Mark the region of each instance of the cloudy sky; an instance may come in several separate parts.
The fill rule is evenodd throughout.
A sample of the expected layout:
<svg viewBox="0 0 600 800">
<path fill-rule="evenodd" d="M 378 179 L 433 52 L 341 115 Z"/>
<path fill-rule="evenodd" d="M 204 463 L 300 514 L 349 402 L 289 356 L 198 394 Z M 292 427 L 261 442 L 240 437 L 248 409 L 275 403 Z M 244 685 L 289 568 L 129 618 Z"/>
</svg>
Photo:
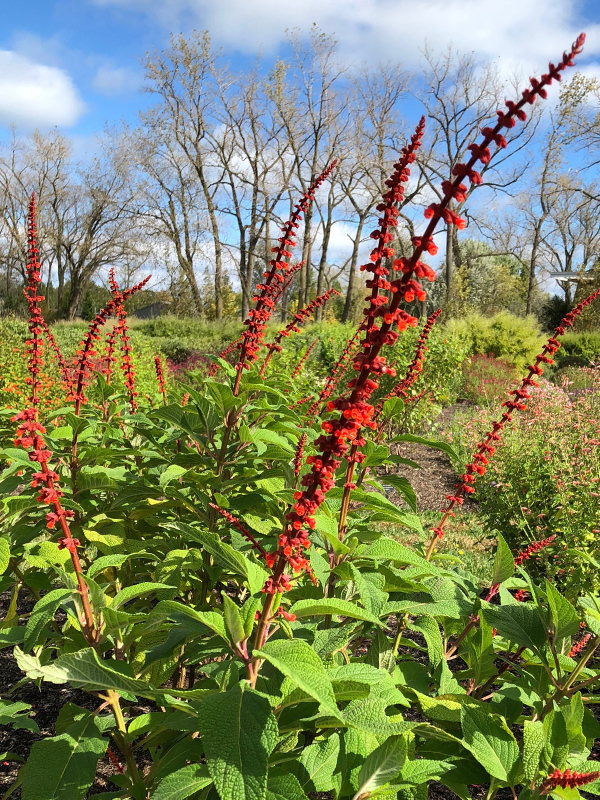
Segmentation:
<svg viewBox="0 0 600 800">
<path fill-rule="evenodd" d="M 586 72 L 600 74 L 600 3 L 596 0 L 351 0 L 297 0 L 289 4 L 276 0 L 29 0 L 25 3 L 3 0 L 0 31 L 0 125 L 5 129 L 14 123 L 22 129 L 57 127 L 82 141 L 109 123 L 124 117 L 131 120 L 147 99 L 140 91 L 142 76 L 139 59 L 147 50 L 163 46 L 171 31 L 210 30 L 214 43 L 223 47 L 233 63 L 242 63 L 260 48 L 267 57 L 285 53 L 285 29 L 297 27 L 307 31 L 313 22 L 338 37 L 341 54 L 351 61 L 401 60 L 407 67 L 417 66 L 425 39 L 436 49 L 451 43 L 459 49 L 476 52 L 480 57 L 497 59 L 504 70 L 519 66 L 526 72 L 543 71 L 549 59 L 556 60 L 581 29 L 589 36 L 585 55 L 579 62 Z"/>
</svg>

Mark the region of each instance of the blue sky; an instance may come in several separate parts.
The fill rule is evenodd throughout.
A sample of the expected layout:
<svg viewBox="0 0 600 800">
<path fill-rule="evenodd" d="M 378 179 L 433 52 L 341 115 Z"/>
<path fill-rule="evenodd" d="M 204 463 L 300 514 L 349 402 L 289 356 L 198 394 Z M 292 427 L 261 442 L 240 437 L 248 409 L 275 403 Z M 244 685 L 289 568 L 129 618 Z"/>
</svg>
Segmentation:
<svg viewBox="0 0 600 800">
<path fill-rule="evenodd" d="M 548 59 L 556 60 L 581 29 L 588 33 L 586 52 L 579 63 L 586 72 L 600 76 L 600 0 L 423 0 L 298 0 L 294 3 L 283 3 L 279 0 L 30 0 L 26 1 L 2 0 L 0 22 L 0 124 L 5 130 L 14 122 L 23 130 L 56 126 L 82 143 L 121 117 L 132 121 L 148 99 L 140 90 L 143 78 L 139 60 L 145 51 L 165 44 L 171 31 L 210 30 L 215 44 L 222 46 L 234 64 L 241 64 L 261 47 L 267 60 L 285 51 L 285 28 L 299 27 L 307 32 L 313 22 L 338 37 L 341 55 L 351 61 L 401 60 L 409 69 L 417 66 L 425 39 L 437 50 L 452 42 L 458 49 L 473 50 L 483 58 L 498 58 L 501 69 L 509 71 L 518 66 L 525 74 L 544 70 Z"/>
</svg>

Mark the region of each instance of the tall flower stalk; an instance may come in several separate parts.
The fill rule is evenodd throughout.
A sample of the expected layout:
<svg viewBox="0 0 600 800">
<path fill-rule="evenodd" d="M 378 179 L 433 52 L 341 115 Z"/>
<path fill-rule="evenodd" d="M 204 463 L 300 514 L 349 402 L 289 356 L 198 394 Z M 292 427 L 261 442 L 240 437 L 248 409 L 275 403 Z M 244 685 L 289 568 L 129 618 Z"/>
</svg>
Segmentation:
<svg viewBox="0 0 600 800">
<path fill-rule="evenodd" d="M 306 306 L 297 311 L 288 325 L 280 331 L 275 337 L 272 343 L 267 346 L 267 354 L 260 372 L 261 376 L 264 376 L 267 367 L 274 352 L 282 352 L 281 340 L 290 336 L 292 332 L 300 333 L 299 325 L 303 325 L 313 314 L 317 308 L 322 307 L 332 296 L 341 294 L 335 289 L 329 289 L 323 294 L 317 297 Z"/>
<path fill-rule="evenodd" d="M 256 285 L 258 294 L 253 299 L 255 305 L 244 324 L 247 326 L 244 336 L 237 368 L 237 373 L 233 391 L 234 396 L 238 394 L 243 370 L 249 368 L 250 364 L 257 360 L 262 340 L 277 299 L 281 296 L 280 288 L 286 281 L 292 268 L 289 262 L 295 242 L 295 232 L 299 225 L 299 221 L 313 200 L 317 189 L 331 173 L 338 161 L 334 160 L 317 178 L 294 208 L 292 215 L 282 228 L 282 235 L 279 239 L 280 244 L 271 251 L 276 255 L 269 263 L 269 269 L 264 274 L 264 283 Z"/>
<path fill-rule="evenodd" d="M 398 333 L 391 329 L 395 326 L 400 332 L 418 322 L 399 307 L 402 301 L 410 302 L 424 290 L 415 278 L 433 280 L 436 273 L 420 259 L 425 252 L 435 256 L 437 249 L 432 236 L 440 221 L 462 228 L 466 223 L 449 207 L 452 201 L 461 202 L 466 198 L 467 187 L 461 182 L 466 178 L 473 184 L 482 183 L 481 175 L 474 169 L 477 162 L 489 163 L 491 156 L 489 147 L 493 142 L 498 148 L 507 146 L 501 131 L 514 127 L 517 119 L 526 120 L 524 106 L 546 96 L 546 88 L 554 80 L 560 80 L 560 74 L 581 50 L 585 37 L 582 33 L 557 66 L 550 64 L 549 71 L 539 80 L 533 78 L 518 102 L 507 101 L 505 109 L 499 110 L 496 126 L 482 129 L 483 139 L 469 146 L 471 157 L 466 163 L 456 165 L 453 170 L 454 180 L 442 182 L 444 198 L 426 209 L 425 216 L 429 221 L 423 235 L 412 237 L 413 255 L 394 260 L 391 266 L 402 273 L 402 277 L 392 282 L 385 280 L 389 272 L 382 264 L 383 257 L 393 258 L 393 250 L 388 246 L 394 237 L 389 229 L 395 226 L 398 213 L 395 203 L 402 197 L 402 184 L 409 179 L 408 165 L 414 161 L 424 125 L 422 120 L 408 147 L 404 148 L 401 159 L 387 183 L 389 187 L 378 210 L 383 212 L 379 228 L 370 235 L 379 242 L 371 257 L 371 263 L 360 268 L 374 274 L 367 284 L 372 290 L 366 311 L 366 334 L 362 344 L 365 351 L 355 359 L 354 366 L 358 376 L 349 383 L 350 394 L 328 403 L 328 410 L 340 412 L 339 419 L 325 421 L 322 426 L 325 433 L 314 442 L 320 453 L 307 458 L 313 469 L 301 479 L 305 490 L 296 492 L 294 508 L 286 515 L 287 523 L 279 540 L 279 546 L 267 562 L 274 570 L 263 591 L 271 596 L 264 603 L 256 634 L 255 646 L 260 647 L 267 638 L 274 594 L 288 590 L 290 583 L 286 570 L 292 555 L 294 572 L 304 559 L 300 554 L 309 546 L 307 529 L 315 528 L 315 513 L 335 483 L 335 472 L 354 443 L 359 447 L 365 443 L 360 433 L 363 427 L 375 427 L 372 419 L 375 408 L 366 401 L 379 384 L 370 377 L 386 373 L 394 375 L 380 355 L 381 348 L 396 341 Z M 391 302 L 377 292 L 381 288 L 392 292 Z M 355 452 L 352 463 L 362 463 L 365 455 Z M 252 669 L 250 679 L 256 681 L 258 662 Z M 341 532 L 345 530 L 345 517 L 340 514 Z M 383 320 L 380 327 L 375 324 L 378 319 Z"/>
</svg>

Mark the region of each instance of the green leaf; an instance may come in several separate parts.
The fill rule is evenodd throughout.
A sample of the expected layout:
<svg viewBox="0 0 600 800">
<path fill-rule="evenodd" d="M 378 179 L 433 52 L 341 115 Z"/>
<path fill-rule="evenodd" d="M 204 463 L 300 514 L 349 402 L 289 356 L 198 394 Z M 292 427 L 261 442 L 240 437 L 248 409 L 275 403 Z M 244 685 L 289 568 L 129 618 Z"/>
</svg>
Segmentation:
<svg viewBox="0 0 600 800">
<path fill-rule="evenodd" d="M 421 759 L 406 762 L 401 772 L 400 779 L 402 783 L 406 783 L 418 786 L 439 780 L 445 773 L 453 769 L 456 766 L 452 763 L 439 760 Z"/>
<path fill-rule="evenodd" d="M 5 538 L 0 538 L 0 575 L 4 574 L 8 567 L 10 559 L 10 547 L 8 542 Z"/>
<path fill-rule="evenodd" d="M 386 474 L 383 480 L 386 483 L 390 485 L 401 495 L 413 512 L 417 513 L 417 496 L 412 486 L 407 478 L 398 475 Z"/>
<path fill-rule="evenodd" d="M 529 784 L 536 779 L 538 774 L 540 757 L 544 748 L 545 738 L 543 722 L 539 720 L 535 721 L 526 720 L 524 724 L 523 737 L 523 757 L 522 757 L 525 779 Z"/>
<path fill-rule="evenodd" d="M 168 775 L 161 780 L 157 788 L 150 796 L 150 800 L 185 800 L 196 792 L 212 783 L 212 779 L 208 773 L 206 765 L 190 764 Z"/>
<path fill-rule="evenodd" d="M 297 778 L 291 774 L 283 775 L 269 775 L 266 796 L 266 800 L 306 800 L 306 796 Z"/>
<path fill-rule="evenodd" d="M 554 640 L 557 642 L 566 637 L 570 637 L 579 630 L 580 624 L 579 617 L 575 609 L 563 595 L 555 588 L 551 582 L 546 581 L 545 589 L 547 597 L 554 633 Z"/>
<path fill-rule="evenodd" d="M 9 726 L 15 729 L 26 729 L 36 733 L 40 733 L 38 725 L 29 715 L 31 707 L 29 704 L 20 701 L 14 702 L 5 701 L 0 699 L 0 726 Z"/>
<path fill-rule="evenodd" d="M 151 691 L 147 683 L 127 676 L 112 667 L 110 661 L 100 661 L 96 651 L 90 648 L 60 657 L 56 660 L 46 665 L 42 665 L 37 657 L 27 655 L 17 647 L 14 652 L 19 668 L 33 680 L 40 678 L 49 682 L 59 684 L 68 682 L 75 688 L 85 687 L 103 690 L 112 689 L 118 692 L 134 694 L 146 697 L 155 697 L 157 692 Z M 112 662 L 116 665 L 121 666 L 122 662 Z"/>
<path fill-rule="evenodd" d="M 437 449 L 445 453 L 454 461 L 458 461 L 458 456 L 452 447 L 448 444 L 446 442 L 433 440 L 410 434 L 404 434 L 394 437 L 393 442 L 405 442 L 421 444 L 432 449 Z"/>
<path fill-rule="evenodd" d="M 303 788 L 308 791 L 327 792 L 334 788 L 334 782 L 333 777 L 337 764 L 340 747 L 340 739 L 338 734 L 334 733 L 326 739 L 315 742 L 303 750 L 298 760 L 299 774 L 299 780 Z"/>
<path fill-rule="evenodd" d="M 224 616 L 225 624 L 231 641 L 235 646 L 246 638 L 244 627 L 238 606 L 224 593 L 221 594 L 224 608 Z"/>
<path fill-rule="evenodd" d="M 373 624 L 377 626 L 381 626 L 380 620 L 374 615 L 363 609 L 351 602 L 339 599 L 331 598 L 333 599 L 313 600 L 301 600 L 297 602 L 291 607 L 290 612 L 298 618 L 314 616 L 339 616 L 371 622 Z"/>
<path fill-rule="evenodd" d="M 61 735 L 47 738 L 34 742 L 25 768 L 22 787 L 22 800 L 83 800 L 95 777 L 98 760 L 104 756 L 109 741 L 103 738 L 96 719 L 93 714 L 86 712 Z"/>
<path fill-rule="evenodd" d="M 220 536 L 205 530 L 199 530 L 183 523 L 166 523 L 162 527 L 180 531 L 193 540 L 202 544 L 202 547 L 214 557 L 215 561 L 223 567 L 230 570 L 235 574 L 242 575 L 247 581 L 250 593 L 254 594 L 261 590 L 269 576 L 266 570 L 258 565 L 226 543 L 221 541 Z"/>
<path fill-rule="evenodd" d="M 498 543 L 494 560 L 493 576 L 491 584 L 494 586 L 503 582 L 512 576 L 515 570 L 515 565 L 513 556 L 511 550 L 502 536 L 498 533 Z"/>
<path fill-rule="evenodd" d="M 327 712 L 337 718 L 341 718 L 336 704 L 332 685 L 321 660 L 308 643 L 300 639 L 286 640 L 268 641 L 259 651 L 254 651 L 254 655 L 268 661 L 278 670 L 287 677 L 297 686 L 320 703 Z"/>
<path fill-rule="evenodd" d="M 111 610 L 117 610 L 122 606 L 133 599 L 142 595 L 161 589 L 173 589 L 177 588 L 166 584 L 153 582 L 144 582 L 127 587 L 117 593 L 110 603 Z"/>
<path fill-rule="evenodd" d="M 502 637 L 519 645 L 527 647 L 533 650 L 546 661 L 543 651 L 546 641 L 546 634 L 538 612 L 534 605 L 529 603 L 521 603 L 513 605 L 499 606 L 490 604 L 482 601 L 481 613 L 487 623 L 499 633 Z"/>
<path fill-rule="evenodd" d="M 198 708 L 198 721 L 208 768 L 221 800 L 264 800 L 267 783 L 267 759 L 277 743 L 278 729 L 276 720 L 272 713 L 268 700 L 249 688 L 246 683 L 238 683 L 230 691 L 217 693 L 206 698 Z"/>
<path fill-rule="evenodd" d="M 113 554 L 109 555 L 103 556 L 93 562 L 88 571 L 88 577 L 92 578 L 97 574 L 110 567 L 118 567 L 127 560 L 131 556 L 120 554 Z"/>
<path fill-rule="evenodd" d="M 463 734 L 463 742 L 465 746 L 488 772 L 492 776 L 504 782 L 512 784 L 519 761 L 519 748 L 515 738 L 501 718 L 491 715 L 471 706 L 463 705 L 461 709 L 461 723 Z"/>
<path fill-rule="evenodd" d="M 364 549 L 360 551 L 360 558 L 379 561 L 392 561 L 403 565 L 407 564 L 423 568 L 423 570 L 430 574 L 439 574 L 439 570 L 429 562 L 399 542 L 390 538 L 382 537 Z"/>
<path fill-rule="evenodd" d="M 159 485 L 162 487 L 184 475 L 187 471 L 187 469 L 176 464 L 170 464 L 165 471 L 161 473 L 159 480 Z"/>
<path fill-rule="evenodd" d="M 405 736 L 393 736 L 388 739 L 367 757 L 359 773 L 358 779 L 359 787 L 354 800 L 363 796 L 367 796 L 376 790 L 392 781 L 400 772 L 407 756 L 407 744 Z"/>
<path fill-rule="evenodd" d="M 63 600 L 72 594 L 71 590 L 67 589 L 57 589 L 49 592 L 37 602 L 27 623 L 24 641 L 24 650 L 29 651 L 36 643 L 39 635 L 49 620 L 53 619 L 55 612 Z"/>
</svg>

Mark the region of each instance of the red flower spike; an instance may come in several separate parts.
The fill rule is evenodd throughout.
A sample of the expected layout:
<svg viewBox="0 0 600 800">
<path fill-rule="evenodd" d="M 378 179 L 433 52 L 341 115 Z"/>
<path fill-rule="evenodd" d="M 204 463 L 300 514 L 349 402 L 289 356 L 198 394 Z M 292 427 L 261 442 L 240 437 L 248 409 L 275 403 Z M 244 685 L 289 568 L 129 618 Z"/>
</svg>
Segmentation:
<svg viewBox="0 0 600 800">
<path fill-rule="evenodd" d="M 575 788 L 596 781 L 600 776 L 600 771 L 596 771 L 587 773 L 572 771 L 569 768 L 563 771 L 556 769 L 542 782 L 539 792 L 542 795 L 548 794 L 558 787 L 565 788 Z"/>
<path fill-rule="evenodd" d="M 573 658 L 577 655 L 584 649 L 591 638 L 591 634 L 586 632 L 579 641 L 572 646 L 569 652 L 569 657 Z"/>
<path fill-rule="evenodd" d="M 230 513 L 224 509 L 213 503 L 209 503 L 209 506 L 219 513 L 222 516 L 234 527 L 241 533 L 244 538 L 251 543 L 253 548 L 258 550 L 263 557 L 267 555 L 265 551 L 246 527 L 243 523 Z"/>
<path fill-rule="evenodd" d="M 380 415 L 386 400 L 395 397 L 402 396 L 406 401 L 408 398 L 408 391 L 414 384 L 417 380 L 422 370 L 425 357 L 425 353 L 427 349 L 426 344 L 430 333 L 438 318 L 441 313 L 441 309 L 437 309 L 427 320 L 419 337 L 414 357 L 409 366 L 403 379 L 395 385 L 393 389 L 383 398 L 379 402 L 375 413 L 374 420 Z"/>
<path fill-rule="evenodd" d="M 234 396 L 238 393 L 243 369 L 249 368 L 249 364 L 257 360 L 262 340 L 275 304 L 274 297 L 279 298 L 280 294 L 277 283 L 285 282 L 292 268 L 288 260 L 291 256 L 291 250 L 286 249 L 295 243 L 294 232 L 299 226 L 299 220 L 310 204 L 316 190 L 330 174 L 338 161 L 334 160 L 309 188 L 307 192 L 295 207 L 290 219 L 282 228 L 283 236 L 279 238 L 280 243 L 278 247 L 272 249 L 276 257 L 269 262 L 269 270 L 265 274 L 265 281 L 255 301 L 255 307 L 251 310 L 245 323 L 246 329 L 237 366 L 237 373 L 234 389 Z M 274 283 L 279 272 L 283 276 L 282 280 Z"/>
<path fill-rule="evenodd" d="M 155 356 L 155 368 L 160 391 L 163 399 L 163 403 L 166 407 L 167 403 L 166 384 L 160 356 Z"/>
<path fill-rule="evenodd" d="M 307 434 L 303 433 L 299 439 L 295 455 L 294 462 L 294 472 L 296 479 L 296 483 L 299 476 L 300 471 L 304 452 L 304 448 L 306 443 L 307 438 Z"/>
<path fill-rule="evenodd" d="M 301 372 L 311 352 L 319 339 L 315 339 L 308 347 L 303 355 L 298 362 L 291 375 L 291 380 L 294 380 Z"/>
<path fill-rule="evenodd" d="M 305 307 L 296 312 L 293 316 L 289 324 L 276 335 L 272 343 L 267 346 L 268 351 L 260 372 L 261 376 L 264 376 L 267 367 L 274 352 L 280 352 L 282 348 L 280 343 L 283 338 L 287 338 L 293 332 L 300 332 L 299 325 L 303 325 L 312 315 L 317 308 L 321 307 L 334 295 L 341 295 L 336 289 L 329 289 L 324 294 L 317 297 Z M 296 377 L 295 370 L 292 378 Z M 311 345 L 311 349 L 317 341 Z"/>
</svg>

